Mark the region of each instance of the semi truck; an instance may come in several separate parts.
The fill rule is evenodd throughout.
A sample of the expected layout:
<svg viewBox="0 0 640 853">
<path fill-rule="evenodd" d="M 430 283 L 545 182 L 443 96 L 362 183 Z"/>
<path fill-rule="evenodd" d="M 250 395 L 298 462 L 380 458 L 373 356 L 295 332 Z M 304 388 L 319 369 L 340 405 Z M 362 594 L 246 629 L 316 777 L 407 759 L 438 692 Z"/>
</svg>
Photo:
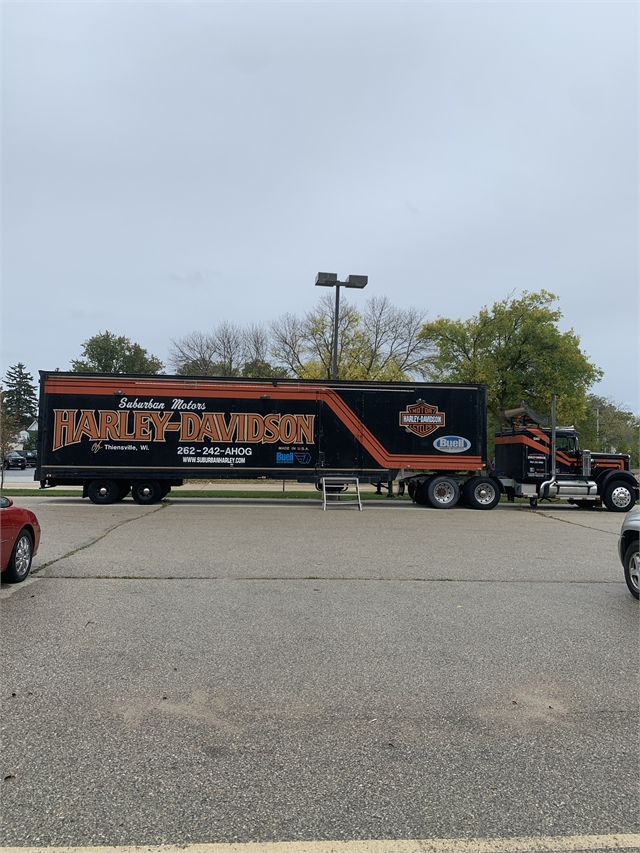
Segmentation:
<svg viewBox="0 0 640 853">
<path fill-rule="evenodd" d="M 89 374 L 40 371 L 38 461 L 34 477 L 42 488 L 81 484 L 84 496 L 97 504 L 110 504 L 130 496 L 140 505 L 157 503 L 184 480 L 269 479 L 339 485 L 341 478 L 385 485 L 392 496 L 394 480 L 418 503 L 449 509 L 461 501 L 476 509 L 492 509 L 503 494 L 515 495 L 518 484 L 511 473 L 496 473 L 486 461 L 486 389 L 484 385 L 411 382 L 363 382 L 284 379 L 248 379 L 154 375 Z M 629 496 L 635 498 L 628 457 L 620 457 L 619 481 L 628 483 Z"/>
</svg>

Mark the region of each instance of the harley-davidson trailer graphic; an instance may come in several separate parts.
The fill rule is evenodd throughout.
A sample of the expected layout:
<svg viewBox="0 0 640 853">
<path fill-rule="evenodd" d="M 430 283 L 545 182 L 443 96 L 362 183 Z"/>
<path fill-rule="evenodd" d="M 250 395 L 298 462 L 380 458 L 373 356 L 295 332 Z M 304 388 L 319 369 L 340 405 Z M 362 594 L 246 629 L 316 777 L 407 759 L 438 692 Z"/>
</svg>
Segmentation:
<svg viewBox="0 0 640 853">
<path fill-rule="evenodd" d="M 38 463 L 35 476 L 43 486 L 80 484 L 92 502 L 106 504 L 123 499 L 130 491 L 137 503 L 156 503 L 184 479 L 247 478 L 265 477 L 318 483 L 322 477 L 356 477 L 362 482 L 402 482 L 416 501 L 442 507 L 453 506 L 462 495 L 471 506 L 488 509 L 495 505 L 505 487 L 485 469 L 486 405 L 484 386 L 407 383 L 198 378 L 41 372 Z"/>
</svg>

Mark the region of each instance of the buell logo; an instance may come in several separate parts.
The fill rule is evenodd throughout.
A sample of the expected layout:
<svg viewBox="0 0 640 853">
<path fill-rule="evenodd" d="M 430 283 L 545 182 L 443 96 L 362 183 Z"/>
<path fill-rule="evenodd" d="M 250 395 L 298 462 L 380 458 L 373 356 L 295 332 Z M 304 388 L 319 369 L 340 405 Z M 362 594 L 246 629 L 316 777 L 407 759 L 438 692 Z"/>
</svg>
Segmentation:
<svg viewBox="0 0 640 853">
<path fill-rule="evenodd" d="M 411 432 L 421 437 L 426 437 L 438 429 L 445 426 L 445 413 L 439 412 L 437 406 L 431 406 L 426 403 L 422 402 L 412 405 L 408 405 L 405 411 L 400 412 L 400 418 L 399 423 L 409 432 Z"/>
</svg>

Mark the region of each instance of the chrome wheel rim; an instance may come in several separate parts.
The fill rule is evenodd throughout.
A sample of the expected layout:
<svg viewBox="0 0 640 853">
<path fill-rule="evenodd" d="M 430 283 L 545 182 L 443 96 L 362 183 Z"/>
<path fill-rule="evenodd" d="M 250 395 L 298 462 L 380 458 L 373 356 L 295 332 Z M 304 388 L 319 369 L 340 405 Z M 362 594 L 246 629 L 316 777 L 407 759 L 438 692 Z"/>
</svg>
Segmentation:
<svg viewBox="0 0 640 853">
<path fill-rule="evenodd" d="M 455 491 L 451 484 L 447 482 L 442 482 L 437 484 L 433 492 L 434 498 L 438 503 L 445 504 L 452 502 L 455 496 Z"/>
<path fill-rule="evenodd" d="M 29 538 L 25 535 L 20 537 L 16 545 L 15 558 L 15 570 L 17 575 L 22 578 L 28 573 L 31 561 L 31 544 Z"/>
<path fill-rule="evenodd" d="M 492 503 L 495 498 L 495 490 L 493 486 L 489 484 L 479 484 L 474 491 L 474 498 L 477 503 L 484 505 Z"/>
<path fill-rule="evenodd" d="M 631 503 L 631 494 L 629 489 L 623 486 L 619 486 L 612 491 L 611 498 L 613 504 L 619 508 L 625 508 Z"/>
<path fill-rule="evenodd" d="M 640 591 L 640 555 L 637 551 L 631 558 L 629 564 L 629 578 L 636 591 Z"/>
</svg>

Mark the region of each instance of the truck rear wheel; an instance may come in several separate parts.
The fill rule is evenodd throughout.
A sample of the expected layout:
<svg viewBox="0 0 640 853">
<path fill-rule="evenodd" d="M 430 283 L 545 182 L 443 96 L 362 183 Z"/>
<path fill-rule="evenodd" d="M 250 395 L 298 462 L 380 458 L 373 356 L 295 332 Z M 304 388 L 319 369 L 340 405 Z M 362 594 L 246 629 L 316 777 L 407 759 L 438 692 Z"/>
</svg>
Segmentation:
<svg viewBox="0 0 640 853">
<path fill-rule="evenodd" d="M 445 476 L 434 476 L 427 483 L 426 492 L 429 502 L 434 508 L 441 509 L 447 509 L 452 508 L 458 503 L 460 496 L 460 490 L 455 480 Z"/>
<path fill-rule="evenodd" d="M 605 489 L 603 497 L 603 502 L 608 510 L 614 512 L 627 512 L 632 508 L 635 502 L 635 497 L 631 486 L 623 480 L 613 480 Z"/>
<path fill-rule="evenodd" d="M 412 498 L 415 503 L 422 506 L 431 506 L 427 493 L 427 488 L 430 481 L 428 478 L 424 480 L 415 481 L 413 490 L 414 492 Z"/>
<path fill-rule="evenodd" d="M 105 505 L 113 503 L 119 499 L 119 486 L 115 481 L 107 479 L 98 479 L 90 482 L 87 489 L 87 494 L 89 498 L 94 504 Z"/>
<path fill-rule="evenodd" d="M 487 510 L 494 508 L 499 503 L 500 497 L 500 492 L 499 488 L 495 482 L 489 478 L 485 477 L 475 477 L 467 482 L 464 488 L 464 498 L 469 507 L 474 509 Z"/>
<path fill-rule="evenodd" d="M 133 499 L 137 504 L 144 505 L 149 505 L 154 504 L 162 500 L 162 488 L 159 482 L 155 480 L 141 480 L 135 482 L 132 487 L 132 495 Z"/>
</svg>

